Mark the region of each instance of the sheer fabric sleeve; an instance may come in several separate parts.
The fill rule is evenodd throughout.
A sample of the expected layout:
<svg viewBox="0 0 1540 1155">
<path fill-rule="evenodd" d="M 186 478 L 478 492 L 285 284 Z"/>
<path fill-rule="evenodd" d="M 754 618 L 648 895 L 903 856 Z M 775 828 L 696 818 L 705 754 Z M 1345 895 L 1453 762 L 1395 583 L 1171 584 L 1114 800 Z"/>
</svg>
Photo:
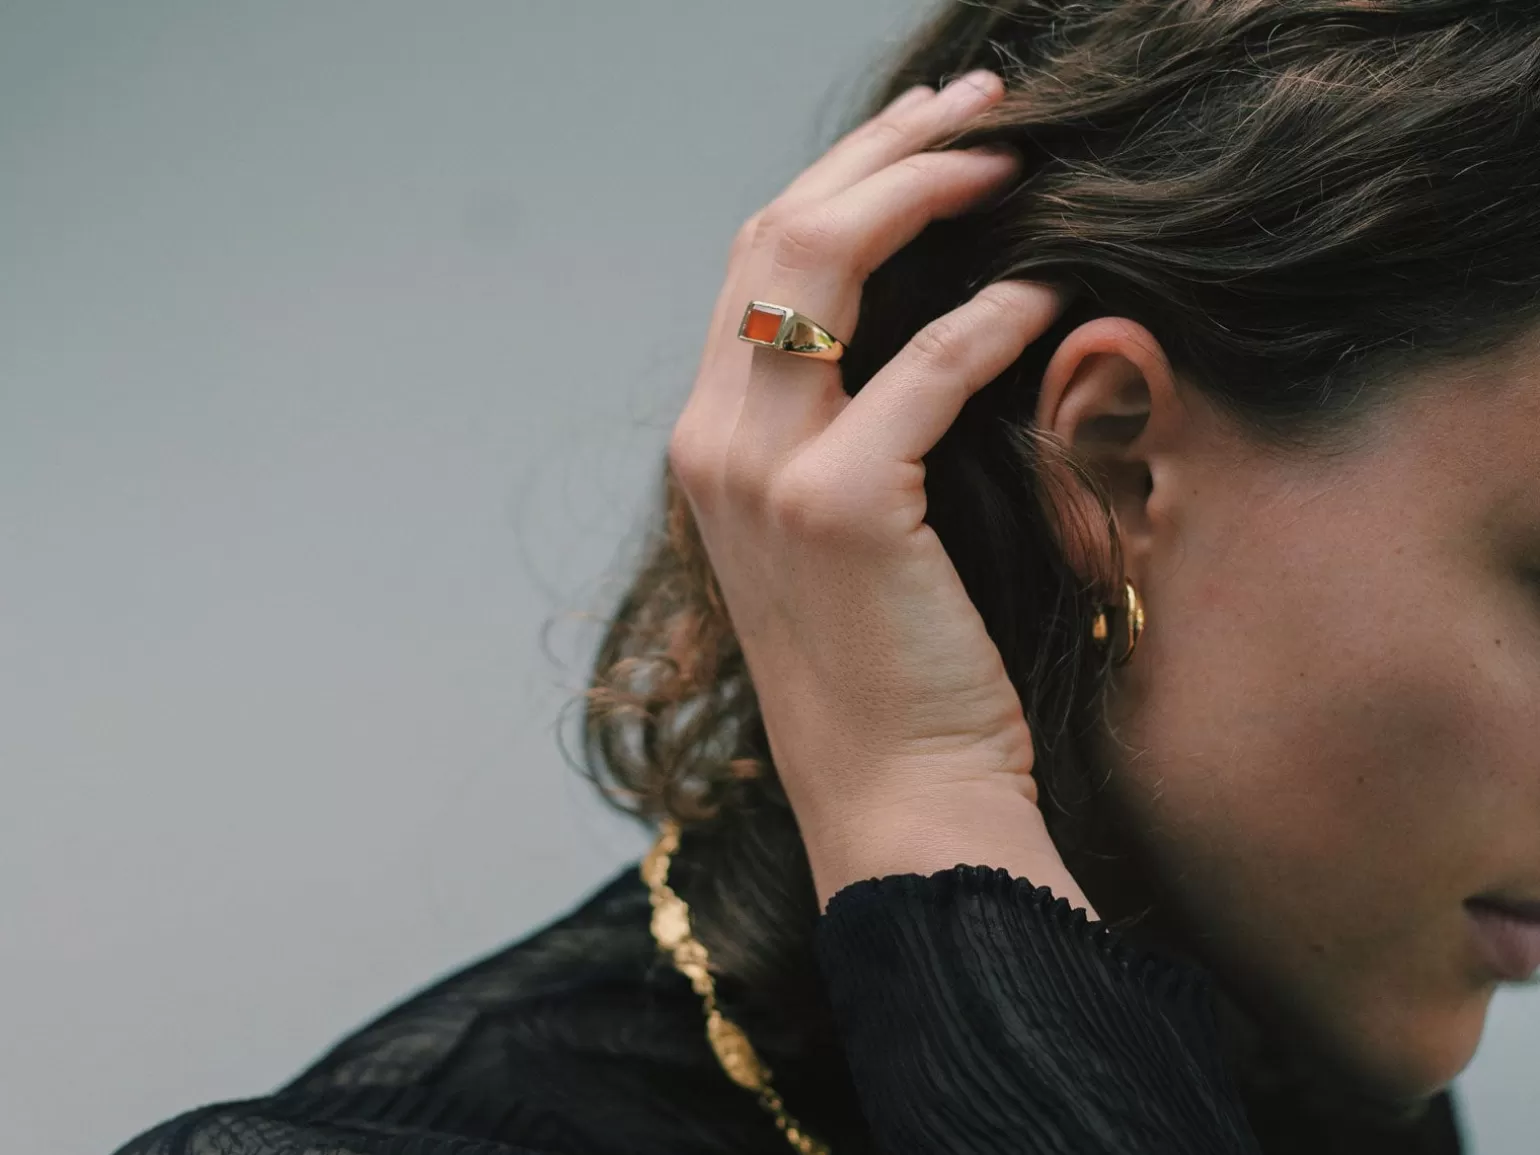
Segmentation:
<svg viewBox="0 0 1540 1155">
<path fill-rule="evenodd" d="M 1047 890 L 999 869 L 961 866 L 929 876 L 897 875 L 855 883 L 834 895 L 818 924 L 817 951 L 864 1114 L 883 1155 L 1100 1155 L 1260 1155 L 1240 1098 L 1222 1062 L 1210 975 L 1186 962 L 1135 949 L 1108 927 Z"/>
<path fill-rule="evenodd" d="M 368 1087 L 319 1093 L 287 1091 L 254 1099 L 217 1103 L 191 1110 L 151 1128 L 118 1148 L 112 1155 L 437 1155 L 550 1155 L 571 1150 L 564 1135 L 532 1136 L 528 1147 L 482 1137 L 497 1120 L 489 1119 L 476 1105 L 416 1088 Z"/>
</svg>

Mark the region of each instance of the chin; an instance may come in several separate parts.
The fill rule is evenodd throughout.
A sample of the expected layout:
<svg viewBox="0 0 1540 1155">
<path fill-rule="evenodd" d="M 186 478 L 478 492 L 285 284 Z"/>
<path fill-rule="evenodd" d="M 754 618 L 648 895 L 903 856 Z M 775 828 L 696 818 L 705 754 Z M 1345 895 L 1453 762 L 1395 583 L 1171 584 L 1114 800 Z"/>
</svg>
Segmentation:
<svg viewBox="0 0 1540 1155">
<path fill-rule="evenodd" d="M 1446 1090 L 1475 1057 L 1485 1024 L 1492 991 L 1490 987 L 1465 1001 L 1447 1008 L 1383 1008 L 1389 1023 L 1376 1030 L 1371 1019 L 1367 1038 L 1350 1042 L 1343 1062 L 1364 1094 L 1390 1102 L 1415 1103 Z"/>
<path fill-rule="evenodd" d="M 1336 1097 L 1372 1102 L 1390 1109 L 1415 1110 L 1448 1087 L 1474 1058 L 1484 1029 L 1493 987 L 1489 986 L 1441 1006 L 1400 1005 L 1388 997 L 1362 999 L 1349 1008 L 1293 1008 L 1252 1013 L 1257 1004 L 1220 992 L 1216 996 L 1225 1033 L 1242 1068 L 1262 1061 Z"/>
</svg>

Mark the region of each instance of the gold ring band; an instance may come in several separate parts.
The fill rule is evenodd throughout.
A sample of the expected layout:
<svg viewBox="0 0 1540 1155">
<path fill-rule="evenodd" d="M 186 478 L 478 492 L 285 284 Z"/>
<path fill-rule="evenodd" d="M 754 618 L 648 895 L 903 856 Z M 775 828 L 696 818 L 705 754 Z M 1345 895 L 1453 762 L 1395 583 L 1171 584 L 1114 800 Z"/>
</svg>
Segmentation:
<svg viewBox="0 0 1540 1155">
<path fill-rule="evenodd" d="M 737 335 L 742 340 L 802 356 L 837 362 L 845 351 L 845 345 L 816 322 L 788 307 L 754 299 L 745 309 Z"/>
</svg>

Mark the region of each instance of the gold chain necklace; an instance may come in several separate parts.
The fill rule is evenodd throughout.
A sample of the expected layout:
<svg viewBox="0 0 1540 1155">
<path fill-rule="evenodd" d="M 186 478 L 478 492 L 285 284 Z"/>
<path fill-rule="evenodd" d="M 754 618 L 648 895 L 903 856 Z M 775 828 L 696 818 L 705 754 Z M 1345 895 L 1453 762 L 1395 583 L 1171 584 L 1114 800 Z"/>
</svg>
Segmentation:
<svg viewBox="0 0 1540 1155">
<path fill-rule="evenodd" d="M 802 1155 L 832 1155 L 828 1146 L 805 1132 L 789 1113 L 771 1083 L 771 1072 L 759 1057 L 741 1027 L 725 1018 L 718 1009 L 714 979 L 709 971 L 707 949 L 692 935 L 688 906 L 666 883 L 672 857 L 679 845 L 679 826 L 667 817 L 661 823 L 658 838 L 641 863 L 641 875 L 647 885 L 652 909 L 651 932 L 660 949 L 672 955 L 674 967 L 688 978 L 695 992 L 702 998 L 708 1039 L 722 1068 L 735 1083 L 755 1093 L 761 1106 L 771 1115 L 788 1140 Z"/>
</svg>

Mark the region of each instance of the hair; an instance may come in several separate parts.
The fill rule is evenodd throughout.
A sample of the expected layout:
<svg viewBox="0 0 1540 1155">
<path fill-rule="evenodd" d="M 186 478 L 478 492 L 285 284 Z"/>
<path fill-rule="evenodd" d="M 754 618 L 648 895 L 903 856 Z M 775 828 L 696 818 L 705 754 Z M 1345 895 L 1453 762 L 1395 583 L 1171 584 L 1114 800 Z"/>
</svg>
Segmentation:
<svg viewBox="0 0 1540 1155">
<path fill-rule="evenodd" d="M 1071 285 L 1071 305 L 1004 375 L 974 396 L 925 462 L 928 515 L 1002 655 L 1033 732 L 1041 801 L 1060 850 L 1076 835 L 1066 821 L 1102 774 L 1091 737 L 1109 678 L 1106 659 L 1086 640 L 1105 582 L 1089 582 L 1071 567 L 1050 500 L 1065 453 L 1031 422 L 1044 367 L 1065 334 L 1096 315 L 1128 315 L 1159 339 L 1173 368 L 1264 444 L 1292 451 L 1330 450 L 1411 365 L 1498 350 L 1540 315 L 1540 5 L 1491 0 L 949 0 L 904 43 L 850 128 L 908 88 L 990 66 L 1007 80 L 1004 100 L 943 147 L 1008 142 L 1026 161 L 1014 186 L 999 202 L 931 225 L 869 277 L 842 371 L 852 395 L 928 321 L 1002 276 Z M 816 1032 L 821 1011 L 810 940 L 818 912 L 804 847 L 776 775 L 743 656 L 685 496 L 665 463 L 659 521 L 599 646 L 584 701 L 585 769 L 613 803 L 649 822 L 672 815 L 687 832 L 676 868 L 716 970 L 739 987 L 772 990 L 784 1014 Z"/>
</svg>

